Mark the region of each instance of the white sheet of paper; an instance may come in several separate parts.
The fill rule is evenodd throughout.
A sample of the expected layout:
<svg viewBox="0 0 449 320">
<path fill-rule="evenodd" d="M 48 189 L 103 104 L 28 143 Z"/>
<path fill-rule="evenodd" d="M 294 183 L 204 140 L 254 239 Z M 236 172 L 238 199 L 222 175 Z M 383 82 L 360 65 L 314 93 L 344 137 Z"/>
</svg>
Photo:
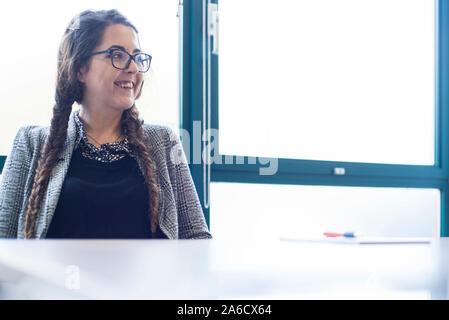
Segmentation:
<svg viewBox="0 0 449 320">
<path fill-rule="evenodd" d="M 328 237 L 324 236 L 309 237 L 293 236 L 281 236 L 279 240 L 284 241 L 312 242 L 332 243 L 341 244 L 429 244 L 432 242 L 432 238 L 418 237 L 357 237 L 352 238 L 340 237 Z"/>
</svg>

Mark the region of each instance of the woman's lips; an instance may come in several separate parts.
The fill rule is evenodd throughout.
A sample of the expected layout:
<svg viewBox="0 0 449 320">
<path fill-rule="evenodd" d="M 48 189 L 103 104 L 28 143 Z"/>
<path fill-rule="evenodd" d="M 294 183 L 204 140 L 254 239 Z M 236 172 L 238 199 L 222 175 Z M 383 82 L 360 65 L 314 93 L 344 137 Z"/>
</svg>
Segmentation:
<svg viewBox="0 0 449 320">
<path fill-rule="evenodd" d="M 115 84 L 122 87 L 134 87 L 136 83 L 135 82 L 134 80 L 128 79 L 124 79 L 122 80 L 118 80 L 114 81 L 114 85 Z"/>
<path fill-rule="evenodd" d="M 133 88 L 125 87 L 121 87 L 119 84 L 115 83 L 113 84 L 120 89 L 124 90 L 124 92 L 130 92 L 134 89 Z"/>
<path fill-rule="evenodd" d="M 127 87 L 123 87 L 115 82 L 114 81 L 114 85 L 120 88 L 121 89 L 131 89 L 133 88 Z"/>
</svg>

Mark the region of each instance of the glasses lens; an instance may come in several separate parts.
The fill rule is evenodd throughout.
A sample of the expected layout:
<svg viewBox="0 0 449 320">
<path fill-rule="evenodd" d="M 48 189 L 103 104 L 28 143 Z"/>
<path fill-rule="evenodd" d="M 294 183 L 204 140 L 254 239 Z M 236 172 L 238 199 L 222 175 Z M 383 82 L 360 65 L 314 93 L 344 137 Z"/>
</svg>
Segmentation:
<svg viewBox="0 0 449 320">
<path fill-rule="evenodd" d="M 115 67 L 120 69 L 124 69 L 129 59 L 129 55 L 124 52 L 120 50 L 115 50 L 111 52 L 112 62 Z"/>
<path fill-rule="evenodd" d="M 147 55 L 149 54 L 140 53 L 135 56 L 135 59 L 136 65 L 140 72 L 144 72 L 148 71 L 151 61 L 151 56 Z"/>
</svg>

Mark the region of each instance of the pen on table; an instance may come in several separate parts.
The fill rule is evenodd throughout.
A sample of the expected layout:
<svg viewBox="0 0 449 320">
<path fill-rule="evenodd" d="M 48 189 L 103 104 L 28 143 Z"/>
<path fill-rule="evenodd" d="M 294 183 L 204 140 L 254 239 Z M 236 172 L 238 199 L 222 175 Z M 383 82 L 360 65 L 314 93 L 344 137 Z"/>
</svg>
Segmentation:
<svg viewBox="0 0 449 320">
<path fill-rule="evenodd" d="M 329 232 L 323 232 L 324 236 L 329 237 L 340 237 L 353 238 L 357 237 L 357 234 L 354 232 L 337 233 Z"/>
</svg>

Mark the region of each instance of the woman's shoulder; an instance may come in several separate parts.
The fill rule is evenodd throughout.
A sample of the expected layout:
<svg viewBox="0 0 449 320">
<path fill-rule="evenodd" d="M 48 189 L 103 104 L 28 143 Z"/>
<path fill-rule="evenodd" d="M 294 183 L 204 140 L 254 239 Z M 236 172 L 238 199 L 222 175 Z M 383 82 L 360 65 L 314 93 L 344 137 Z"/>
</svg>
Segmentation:
<svg viewBox="0 0 449 320">
<path fill-rule="evenodd" d="M 49 127 L 44 126 L 32 125 L 26 125 L 20 127 L 17 132 L 14 141 L 15 144 L 25 145 L 32 148 L 37 145 L 41 145 L 45 140 L 46 136 L 47 136 L 49 131 Z"/>
<path fill-rule="evenodd" d="M 179 139 L 175 133 L 173 129 L 167 126 L 156 124 L 143 124 L 143 128 L 153 145 L 163 145 L 166 147 L 177 143 Z"/>
<path fill-rule="evenodd" d="M 143 126 L 144 130 L 152 134 L 161 135 L 169 134 L 173 132 L 173 129 L 168 126 L 157 124 L 152 124 L 144 123 Z"/>
</svg>

